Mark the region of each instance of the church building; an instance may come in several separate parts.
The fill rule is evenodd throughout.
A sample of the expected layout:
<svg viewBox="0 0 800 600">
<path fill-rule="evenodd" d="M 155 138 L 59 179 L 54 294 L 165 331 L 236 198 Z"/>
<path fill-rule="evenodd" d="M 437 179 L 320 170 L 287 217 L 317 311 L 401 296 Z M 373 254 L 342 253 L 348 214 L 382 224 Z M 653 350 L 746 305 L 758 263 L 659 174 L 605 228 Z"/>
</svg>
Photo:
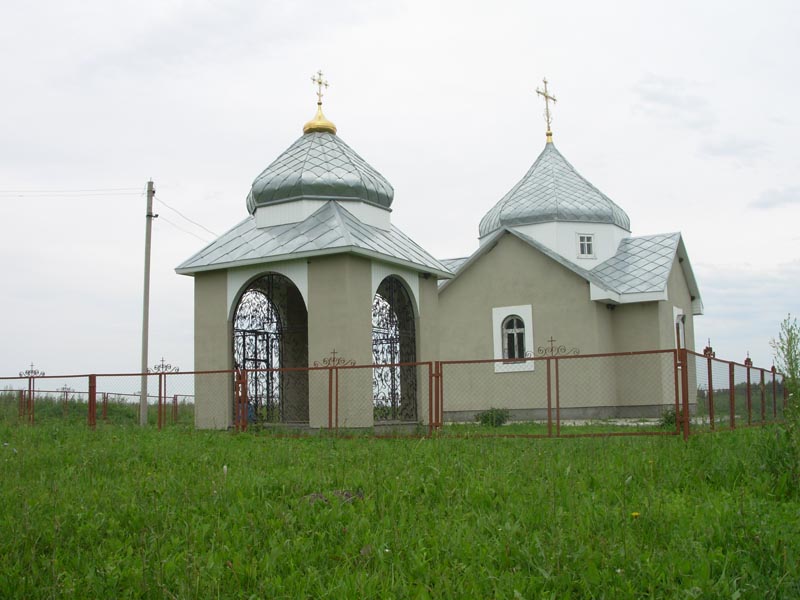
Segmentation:
<svg viewBox="0 0 800 600">
<path fill-rule="evenodd" d="M 303 127 L 303 134 L 255 178 L 246 201 L 248 217 L 175 269 L 195 279 L 195 371 L 255 370 L 248 381 L 249 419 L 315 428 L 328 426 L 329 375 L 326 366 L 401 365 L 393 367 L 339 369 L 337 422 L 344 427 L 370 427 L 379 423 L 428 422 L 427 369 L 412 363 L 446 360 L 496 359 L 480 377 L 470 378 L 463 392 L 448 396 L 444 420 L 471 419 L 487 398 L 522 418 L 540 416 L 519 391 L 541 366 L 531 357 L 617 353 L 675 348 L 677 343 L 694 350 L 693 316 L 702 314 L 703 306 L 684 243 L 679 232 L 633 237 L 627 213 L 580 175 L 553 144 L 548 103 L 555 101 L 546 88 L 537 91 L 546 101 L 547 127 L 545 146 L 523 178 L 480 219 L 478 248 L 468 257 L 437 260 L 390 222 L 395 192 L 389 182 L 339 137 L 335 126 L 322 112 L 322 89 L 327 86 L 320 71 L 313 79 L 318 88 L 317 115 Z M 231 372 L 195 380 L 197 427 L 226 428 L 233 426 L 234 386 Z M 608 416 L 660 410 L 671 398 L 644 401 L 630 392 L 629 376 L 619 373 L 599 381 L 574 382 L 616 399 L 617 410 L 599 414 L 588 398 L 582 414 Z"/>
</svg>

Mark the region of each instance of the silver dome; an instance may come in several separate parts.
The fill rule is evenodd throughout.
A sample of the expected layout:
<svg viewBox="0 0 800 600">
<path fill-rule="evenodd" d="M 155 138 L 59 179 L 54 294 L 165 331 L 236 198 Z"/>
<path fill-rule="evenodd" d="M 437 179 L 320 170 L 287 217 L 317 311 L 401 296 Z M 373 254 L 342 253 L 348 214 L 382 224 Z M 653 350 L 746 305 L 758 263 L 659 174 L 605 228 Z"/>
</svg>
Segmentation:
<svg viewBox="0 0 800 600">
<path fill-rule="evenodd" d="M 481 220 L 479 228 L 480 238 L 504 226 L 514 226 L 557 221 L 601 223 L 613 224 L 630 232 L 630 219 L 621 208 L 581 176 L 560 153 L 552 142 L 548 142 L 540 155 L 526 174 Z"/>
<path fill-rule="evenodd" d="M 335 134 L 327 132 L 313 131 L 301 136 L 254 180 L 247 201 L 248 211 L 252 214 L 261 206 L 302 199 L 320 199 L 346 201 L 361 201 L 388 208 L 392 205 L 394 190 L 390 183 Z"/>
</svg>

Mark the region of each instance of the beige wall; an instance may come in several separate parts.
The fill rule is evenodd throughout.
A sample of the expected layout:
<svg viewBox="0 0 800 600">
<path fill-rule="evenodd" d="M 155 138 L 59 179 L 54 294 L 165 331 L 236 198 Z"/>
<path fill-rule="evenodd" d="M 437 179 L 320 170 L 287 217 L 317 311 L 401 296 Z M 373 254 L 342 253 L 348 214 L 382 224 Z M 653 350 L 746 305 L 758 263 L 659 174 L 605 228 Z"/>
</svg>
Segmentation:
<svg viewBox="0 0 800 600">
<path fill-rule="evenodd" d="M 661 316 L 659 302 L 653 302 L 616 305 L 613 311 L 614 345 L 614 352 L 634 352 L 658 349 L 662 347 L 660 320 Z"/>
<path fill-rule="evenodd" d="M 494 248 L 482 256 L 440 293 L 439 300 L 439 354 L 441 360 L 493 359 L 492 308 L 531 304 L 533 316 L 534 352 L 540 347 L 548 347 L 548 340 L 552 335 L 558 345 L 579 349 L 581 354 L 613 352 L 612 314 L 604 305 L 590 300 L 588 282 L 511 234 L 500 237 Z M 525 411 L 539 411 L 547 407 L 547 374 L 545 361 L 536 361 L 534 371 L 495 373 L 493 364 L 446 365 L 444 411 L 476 411 L 492 406 Z M 584 406 L 603 403 L 614 395 L 615 377 L 613 368 L 594 372 L 578 368 L 579 361 L 562 361 L 570 373 L 561 377 L 561 406 Z M 556 398 L 551 394 L 553 406 Z"/>
<path fill-rule="evenodd" d="M 494 248 L 480 258 L 442 291 L 439 297 L 439 353 L 442 360 L 465 359 L 484 359 L 493 357 L 492 307 L 532 305 L 533 316 L 534 354 L 539 346 L 545 347 L 550 336 L 554 337 L 559 345 L 578 348 L 582 354 L 614 351 L 611 333 L 611 312 L 602 304 L 590 301 L 589 285 L 585 280 L 510 234 L 500 237 Z"/>
<path fill-rule="evenodd" d="M 227 271 L 222 270 L 194 274 L 195 290 L 194 303 L 195 343 L 194 354 L 196 371 L 232 369 L 231 332 L 228 316 L 227 303 Z M 232 404 L 233 382 L 231 376 L 195 376 L 195 425 L 199 428 L 226 429 L 232 425 Z"/>
<path fill-rule="evenodd" d="M 371 266 L 369 260 L 358 256 L 341 254 L 314 258 L 309 261 L 309 300 L 308 313 L 309 363 L 320 362 L 336 350 L 338 357 L 355 361 L 357 365 L 372 364 L 371 333 Z M 339 393 L 339 427 L 372 426 L 372 396 L 371 373 L 369 369 L 358 372 L 340 372 Z M 316 372 L 309 379 L 309 426 L 314 427 L 328 427 L 328 373 Z"/>
<path fill-rule="evenodd" d="M 551 334 L 559 345 L 578 348 L 581 355 L 615 352 L 633 352 L 674 348 L 673 305 L 683 309 L 686 316 L 687 345 L 692 349 L 694 332 L 689 291 L 680 265 L 676 259 L 668 281 L 668 301 L 616 305 L 612 311 L 605 304 L 591 301 L 587 282 L 510 234 L 499 239 L 495 247 L 481 257 L 441 292 L 439 310 L 440 360 L 488 359 L 493 357 L 491 308 L 531 304 L 533 313 L 534 350 L 546 345 Z M 606 415 L 633 416 L 640 410 L 642 415 L 655 416 L 675 399 L 674 357 L 668 354 L 586 358 L 559 361 L 559 399 L 562 413 L 576 409 L 610 408 Z M 533 372 L 495 373 L 493 365 L 445 365 L 445 410 L 466 414 L 493 406 L 537 413 L 539 419 L 547 403 L 546 367 L 538 361 Z M 550 401 L 555 403 L 554 389 Z"/>
<path fill-rule="evenodd" d="M 315 258 L 308 262 L 308 351 L 302 366 L 320 363 L 335 349 L 337 357 L 354 361 L 358 365 L 372 365 L 372 336 L 371 311 L 373 298 L 371 262 L 365 258 L 342 254 Z M 233 369 L 230 313 L 227 306 L 227 271 L 222 270 L 195 274 L 195 370 Z M 372 395 L 372 369 L 339 369 L 339 427 L 367 427 L 373 425 Z M 200 428 L 226 428 L 232 426 L 233 383 L 231 376 L 196 377 L 196 425 Z M 416 319 L 417 361 L 435 360 L 438 352 L 437 318 L 438 290 L 435 278 L 419 276 L 418 314 Z M 308 391 L 309 423 L 311 427 L 328 427 L 329 374 L 326 370 L 308 372 L 308 385 L 291 387 Z M 419 421 L 428 422 L 428 368 L 420 367 L 417 373 Z"/>
<path fill-rule="evenodd" d="M 419 276 L 419 313 L 416 324 L 417 362 L 433 362 L 439 359 L 439 338 L 438 321 L 440 317 L 438 305 L 439 299 L 438 286 L 436 278 Z M 431 370 L 425 365 L 417 368 L 418 410 L 418 418 L 420 422 L 425 423 L 429 422 L 429 378 Z"/>
</svg>

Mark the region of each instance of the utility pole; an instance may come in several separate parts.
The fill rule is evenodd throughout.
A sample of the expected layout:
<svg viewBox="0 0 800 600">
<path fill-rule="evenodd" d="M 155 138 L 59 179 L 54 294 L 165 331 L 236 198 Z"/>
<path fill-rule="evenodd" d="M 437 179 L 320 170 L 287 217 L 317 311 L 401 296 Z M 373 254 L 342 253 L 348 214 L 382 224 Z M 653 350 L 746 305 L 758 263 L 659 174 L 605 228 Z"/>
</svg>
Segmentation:
<svg viewBox="0 0 800 600">
<path fill-rule="evenodd" d="M 147 184 L 147 200 L 145 246 L 144 269 L 143 302 L 142 341 L 141 372 L 140 421 L 140 426 L 146 426 L 148 422 L 148 394 L 147 390 L 148 378 L 148 346 L 149 324 L 149 302 L 151 238 L 152 220 L 158 216 L 153 214 L 153 200 L 155 192 L 153 181 L 149 180 Z"/>
</svg>

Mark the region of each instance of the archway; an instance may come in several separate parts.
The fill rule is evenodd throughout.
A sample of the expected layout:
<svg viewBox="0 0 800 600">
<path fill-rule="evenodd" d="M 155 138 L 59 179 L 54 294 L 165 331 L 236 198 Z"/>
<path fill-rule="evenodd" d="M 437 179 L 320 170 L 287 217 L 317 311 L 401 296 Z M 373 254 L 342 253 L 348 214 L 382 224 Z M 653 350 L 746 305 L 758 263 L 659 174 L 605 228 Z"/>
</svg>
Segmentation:
<svg viewBox="0 0 800 600">
<path fill-rule="evenodd" d="M 376 366 L 373 370 L 373 417 L 375 422 L 398 421 L 417 421 L 417 369 L 412 363 L 416 363 L 416 332 L 415 313 L 412 300 L 406 288 L 398 277 L 390 276 L 381 281 L 373 300 L 372 311 L 372 349 L 374 365 L 396 365 L 394 366 Z"/>
<path fill-rule="evenodd" d="M 242 293 L 233 315 L 233 355 L 235 368 L 248 370 L 248 417 L 251 422 L 272 423 L 308 423 L 308 371 L 294 371 L 286 369 L 307 367 L 308 361 L 308 325 L 307 310 L 297 287 L 286 276 L 270 273 L 251 282 Z"/>
</svg>

